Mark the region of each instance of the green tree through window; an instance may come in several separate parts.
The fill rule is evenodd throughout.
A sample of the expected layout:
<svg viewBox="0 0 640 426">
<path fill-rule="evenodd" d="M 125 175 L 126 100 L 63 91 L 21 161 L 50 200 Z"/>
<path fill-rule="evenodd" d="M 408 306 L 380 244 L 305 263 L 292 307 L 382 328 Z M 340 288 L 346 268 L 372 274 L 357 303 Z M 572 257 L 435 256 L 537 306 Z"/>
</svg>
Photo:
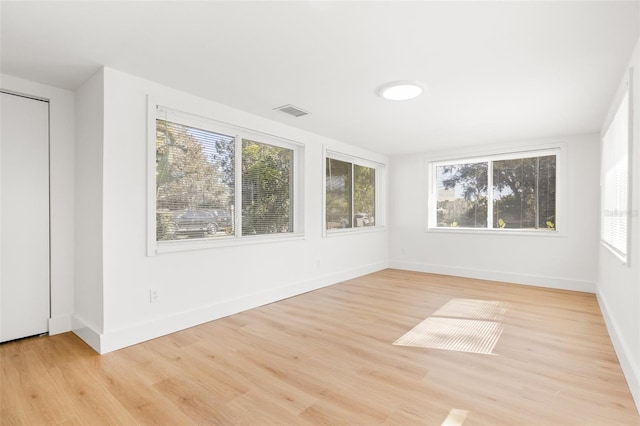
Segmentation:
<svg viewBox="0 0 640 426">
<path fill-rule="evenodd" d="M 291 223 L 292 217 L 292 174 L 293 150 L 244 139 L 242 145 L 242 235 L 250 235 L 289 232 L 294 231 Z"/>
<path fill-rule="evenodd" d="M 232 128 L 218 132 L 164 119 L 157 118 L 156 123 L 156 241 L 179 240 L 189 238 L 235 237 L 276 233 L 294 233 L 294 158 L 296 150 L 235 136 Z M 236 148 L 240 149 L 240 170 L 236 170 Z M 240 199 L 236 200 L 236 182 L 241 182 Z M 242 228 L 236 231 L 237 214 L 241 214 Z M 200 121 L 185 119 L 188 123 Z M 242 141 L 238 146 L 236 138 Z"/>
<path fill-rule="evenodd" d="M 170 240 L 202 235 L 204 231 L 214 234 L 218 227 L 210 224 L 215 222 L 209 210 L 216 209 L 227 212 L 233 209 L 234 200 L 233 191 L 234 137 L 191 127 L 169 121 L 157 119 L 156 125 L 156 240 Z"/>
<path fill-rule="evenodd" d="M 509 229 L 541 229 L 556 230 L 556 154 L 533 157 L 512 158 L 454 164 L 443 164 L 435 166 L 436 200 L 436 227 L 449 227 Z"/>
<path fill-rule="evenodd" d="M 497 161 L 493 162 L 493 181 L 494 205 L 493 209 L 494 225 L 501 219 L 505 224 L 505 228 L 531 229 L 546 228 L 555 228 L 555 210 L 556 189 L 555 180 L 556 156 L 544 156 L 538 157 Z"/>
<path fill-rule="evenodd" d="M 326 229 L 362 227 L 375 225 L 376 205 L 376 169 L 350 162 L 327 157 L 326 162 L 326 191 L 325 195 Z"/>
</svg>

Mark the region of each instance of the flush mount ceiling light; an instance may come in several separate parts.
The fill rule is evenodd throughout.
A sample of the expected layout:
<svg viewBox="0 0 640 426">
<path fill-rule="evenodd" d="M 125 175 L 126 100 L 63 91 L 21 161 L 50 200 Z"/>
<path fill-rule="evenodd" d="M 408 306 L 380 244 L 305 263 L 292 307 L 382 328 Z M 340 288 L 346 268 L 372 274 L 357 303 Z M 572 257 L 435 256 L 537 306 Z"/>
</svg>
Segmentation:
<svg viewBox="0 0 640 426">
<path fill-rule="evenodd" d="M 397 101 L 402 100 L 407 100 L 412 99 L 420 95 L 424 90 L 424 85 L 421 83 L 413 81 L 397 81 L 383 85 L 378 91 L 378 95 L 384 99 Z"/>
</svg>

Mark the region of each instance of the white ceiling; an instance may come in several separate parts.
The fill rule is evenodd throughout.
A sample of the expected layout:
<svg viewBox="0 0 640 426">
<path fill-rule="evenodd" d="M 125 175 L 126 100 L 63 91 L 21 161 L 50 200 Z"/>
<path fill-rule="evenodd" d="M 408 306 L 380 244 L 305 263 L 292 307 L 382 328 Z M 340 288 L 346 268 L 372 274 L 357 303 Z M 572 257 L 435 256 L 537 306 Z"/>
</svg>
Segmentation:
<svg viewBox="0 0 640 426">
<path fill-rule="evenodd" d="M 640 33 L 640 1 L 436 2 L 334 2 L 322 1 L 256 2 L 117 2 L 24 2 L 1 1 L 1 73 L 74 90 L 104 65 L 309 131 L 386 154 L 417 152 L 457 146 L 542 138 L 599 131 L 610 102 Z M 428 87 L 425 95 L 407 102 L 386 101 L 376 96 L 377 87 L 394 80 L 420 80 Z M 296 119 L 272 109 L 285 104 L 293 104 L 313 114 Z"/>
</svg>

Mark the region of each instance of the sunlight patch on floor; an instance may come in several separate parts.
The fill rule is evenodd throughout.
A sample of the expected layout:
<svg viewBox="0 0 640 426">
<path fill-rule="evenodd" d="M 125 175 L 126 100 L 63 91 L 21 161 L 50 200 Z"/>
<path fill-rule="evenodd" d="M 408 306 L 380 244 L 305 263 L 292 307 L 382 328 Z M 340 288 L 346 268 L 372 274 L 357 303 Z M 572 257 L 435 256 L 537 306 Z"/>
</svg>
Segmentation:
<svg viewBox="0 0 640 426">
<path fill-rule="evenodd" d="M 483 354 L 491 354 L 502 332 L 503 327 L 500 322 L 429 317 L 396 341 L 393 345 L 406 346 L 412 346 L 436 349 L 450 350 Z"/>
<path fill-rule="evenodd" d="M 511 305 L 505 302 L 470 299 L 453 299 L 439 309 L 431 316 L 427 318 L 392 344 L 399 346 L 409 346 L 483 354 L 492 354 L 504 328 L 501 321 Z"/>
<path fill-rule="evenodd" d="M 501 321 L 510 307 L 508 303 L 497 301 L 470 299 L 452 299 L 435 312 L 432 316 L 461 318 L 483 320 Z"/>
<path fill-rule="evenodd" d="M 462 426 L 468 414 L 468 410 L 451 409 L 448 416 L 440 426 Z"/>
</svg>

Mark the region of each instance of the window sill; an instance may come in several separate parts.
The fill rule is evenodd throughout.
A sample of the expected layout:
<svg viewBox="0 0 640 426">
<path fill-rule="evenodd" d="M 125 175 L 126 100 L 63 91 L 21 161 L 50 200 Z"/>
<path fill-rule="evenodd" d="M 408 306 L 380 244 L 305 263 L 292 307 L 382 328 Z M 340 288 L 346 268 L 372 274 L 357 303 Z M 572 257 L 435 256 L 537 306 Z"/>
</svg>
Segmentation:
<svg viewBox="0 0 640 426">
<path fill-rule="evenodd" d="M 624 254 L 605 241 L 601 239 L 600 241 L 601 245 L 605 248 L 617 258 L 624 266 L 628 266 L 628 256 Z"/>
<path fill-rule="evenodd" d="M 566 237 L 566 233 L 557 231 L 552 231 L 544 229 L 537 230 L 499 229 L 475 228 L 436 228 L 430 227 L 425 232 L 434 233 L 470 234 L 479 235 L 499 235 L 503 236 L 507 235 L 512 236 L 530 236 L 550 238 Z"/>
<path fill-rule="evenodd" d="M 167 253 L 196 250 L 201 250 L 261 244 L 276 243 L 301 240 L 305 239 L 305 235 L 301 233 L 293 234 L 272 234 L 251 236 L 237 237 L 233 236 L 205 239 L 179 240 L 156 242 L 155 251 L 150 252 L 150 256 Z"/>
<path fill-rule="evenodd" d="M 347 228 L 325 230 L 325 237 L 332 237 L 348 235 L 363 234 L 367 233 L 380 232 L 386 231 L 386 227 L 382 226 L 369 226 L 365 227 Z"/>
</svg>

